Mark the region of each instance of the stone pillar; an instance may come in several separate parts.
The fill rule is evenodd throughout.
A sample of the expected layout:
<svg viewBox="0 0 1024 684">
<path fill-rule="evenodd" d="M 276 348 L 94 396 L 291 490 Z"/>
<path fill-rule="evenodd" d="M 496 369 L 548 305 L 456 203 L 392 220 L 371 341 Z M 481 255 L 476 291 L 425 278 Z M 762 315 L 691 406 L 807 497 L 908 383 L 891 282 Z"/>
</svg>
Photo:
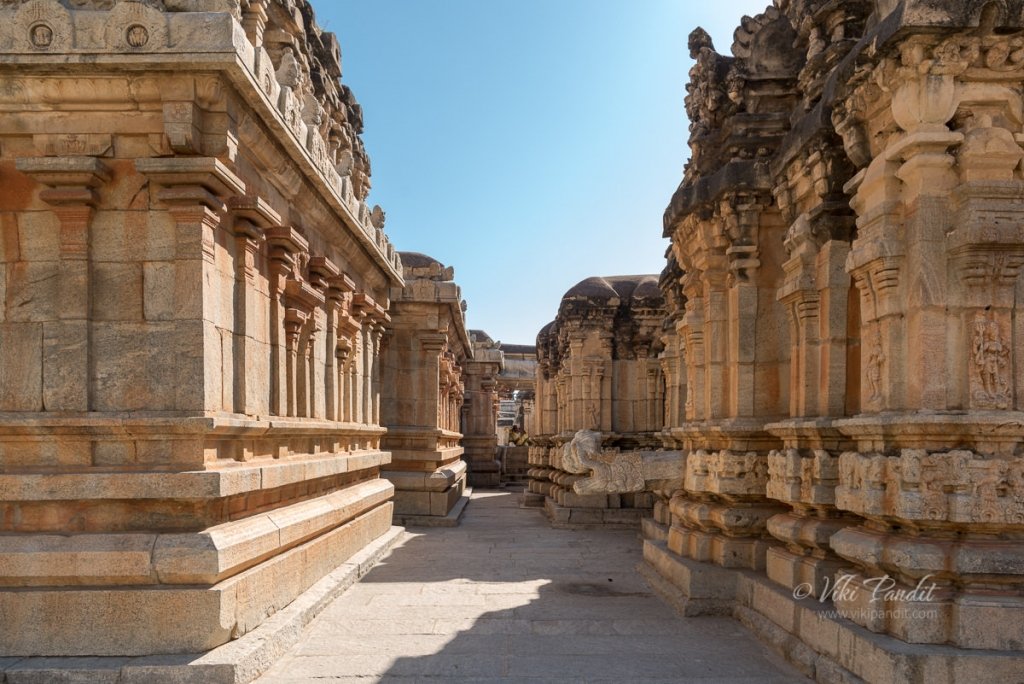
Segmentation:
<svg viewBox="0 0 1024 684">
<path fill-rule="evenodd" d="M 270 370 L 269 359 L 263 358 L 261 342 L 265 344 L 262 315 L 263 303 L 259 294 L 261 251 L 264 247 L 265 231 L 280 224 L 280 216 L 262 199 L 254 195 L 229 197 L 228 206 L 234 221 L 233 230 L 235 238 L 235 278 L 234 315 L 237 328 L 232 340 L 234 413 L 253 414 L 270 412 Z"/>
<path fill-rule="evenodd" d="M 463 441 L 468 469 L 469 484 L 475 487 L 497 487 L 500 483 L 500 465 L 496 458 L 497 440 L 496 426 L 497 394 L 496 377 L 502 367 L 502 354 L 483 332 L 470 332 L 475 338 L 472 360 L 467 360 L 464 370 L 465 386 L 465 429 Z"/>
<path fill-rule="evenodd" d="M 550 466 L 550 450 L 553 445 L 552 437 L 557 431 L 558 410 L 557 387 L 556 381 L 552 374 L 552 364 L 551 360 L 553 341 L 551 334 L 554 323 L 550 323 L 538 333 L 536 345 L 538 363 L 535 372 L 535 408 L 532 415 L 532 423 L 529 428 L 530 442 L 528 453 L 528 482 L 523 497 L 523 505 L 533 507 L 542 507 L 550 491 L 552 470 Z"/>
</svg>

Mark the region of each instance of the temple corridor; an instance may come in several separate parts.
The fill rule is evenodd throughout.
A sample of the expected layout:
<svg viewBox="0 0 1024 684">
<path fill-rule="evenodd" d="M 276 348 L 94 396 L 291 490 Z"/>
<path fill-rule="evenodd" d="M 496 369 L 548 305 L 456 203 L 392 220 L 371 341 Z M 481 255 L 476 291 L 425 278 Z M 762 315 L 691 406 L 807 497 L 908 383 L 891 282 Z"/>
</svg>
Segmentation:
<svg viewBox="0 0 1024 684">
<path fill-rule="evenodd" d="M 806 681 L 730 617 L 680 618 L 650 590 L 634 568 L 641 562 L 639 533 L 629 530 L 553 530 L 538 509 L 519 509 L 518 492 L 476 491 L 458 528 L 409 528 L 392 552 L 364 578 L 336 600 L 310 625 L 296 647 L 258 681 L 265 684 L 305 681 L 459 681 L 772 682 Z"/>
</svg>

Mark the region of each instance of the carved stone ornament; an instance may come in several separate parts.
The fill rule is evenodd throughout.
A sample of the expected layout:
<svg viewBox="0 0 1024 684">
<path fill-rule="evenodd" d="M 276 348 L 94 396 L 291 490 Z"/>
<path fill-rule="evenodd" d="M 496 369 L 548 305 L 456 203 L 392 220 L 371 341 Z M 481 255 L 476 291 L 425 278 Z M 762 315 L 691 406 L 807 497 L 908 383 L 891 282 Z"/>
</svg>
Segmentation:
<svg viewBox="0 0 1024 684">
<path fill-rule="evenodd" d="M 68 10 L 58 3 L 44 0 L 31 0 L 19 8 L 14 19 L 13 31 L 14 49 L 28 52 L 49 51 L 61 51 L 69 48 L 72 41 L 72 25 Z"/>
<path fill-rule="evenodd" d="M 866 367 L 866 376 L 869 393 L 866 403 L 872 407 L 877 407 L 882 402 L 882 371 L 885 360 L 880 333 L 876 330 L 870 345 Z"/>
</svg>

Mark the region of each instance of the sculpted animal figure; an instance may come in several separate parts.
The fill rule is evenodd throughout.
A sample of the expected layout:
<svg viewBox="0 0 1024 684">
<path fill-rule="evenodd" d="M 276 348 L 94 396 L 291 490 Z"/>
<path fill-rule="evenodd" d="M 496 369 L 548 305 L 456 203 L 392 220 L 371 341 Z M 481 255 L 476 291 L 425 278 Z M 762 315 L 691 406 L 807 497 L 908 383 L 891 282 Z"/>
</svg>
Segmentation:
<svg viewBox="0 0 1024 684">
<path fill-rule="evenodd" d="M 571 473 L 589 476 L 574 483 L 573 488 L 576 493 L 582 495 L 638 492 L 648 490 L 656 483 L 661 484 L 668 480 L 678 480 L 681 484 L 684 468 L 684 455 L 680 452 L 634 451 L 629 452 L 605 451 L 601 447 L 602 437 L 600 432 L 589 430 L 580 430 L 563 448 L 562 468 Z"/>
</svg>

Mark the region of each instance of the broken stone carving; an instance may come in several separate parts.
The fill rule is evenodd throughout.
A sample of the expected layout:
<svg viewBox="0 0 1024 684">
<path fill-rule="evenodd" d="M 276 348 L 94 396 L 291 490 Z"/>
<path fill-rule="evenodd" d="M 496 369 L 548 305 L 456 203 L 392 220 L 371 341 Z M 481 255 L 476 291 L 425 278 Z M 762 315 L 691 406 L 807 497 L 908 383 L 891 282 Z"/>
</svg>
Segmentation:
<svg viewBox="0 0 1024 684">
<path fill-rule="evenodd" d="M 602 436 L 599 432 L 588 430 L 579 430 L 568 444 L 563 445 L 563 453 L 559 466 L 570 473 L 588 476 L 573 482 L 573 489 L 578 494 L 622 494 L 677 487 L 682 484 L 684 469 L 683 453 L 670 451 L 623 451 L 602 449 Z"/>
</svg>

